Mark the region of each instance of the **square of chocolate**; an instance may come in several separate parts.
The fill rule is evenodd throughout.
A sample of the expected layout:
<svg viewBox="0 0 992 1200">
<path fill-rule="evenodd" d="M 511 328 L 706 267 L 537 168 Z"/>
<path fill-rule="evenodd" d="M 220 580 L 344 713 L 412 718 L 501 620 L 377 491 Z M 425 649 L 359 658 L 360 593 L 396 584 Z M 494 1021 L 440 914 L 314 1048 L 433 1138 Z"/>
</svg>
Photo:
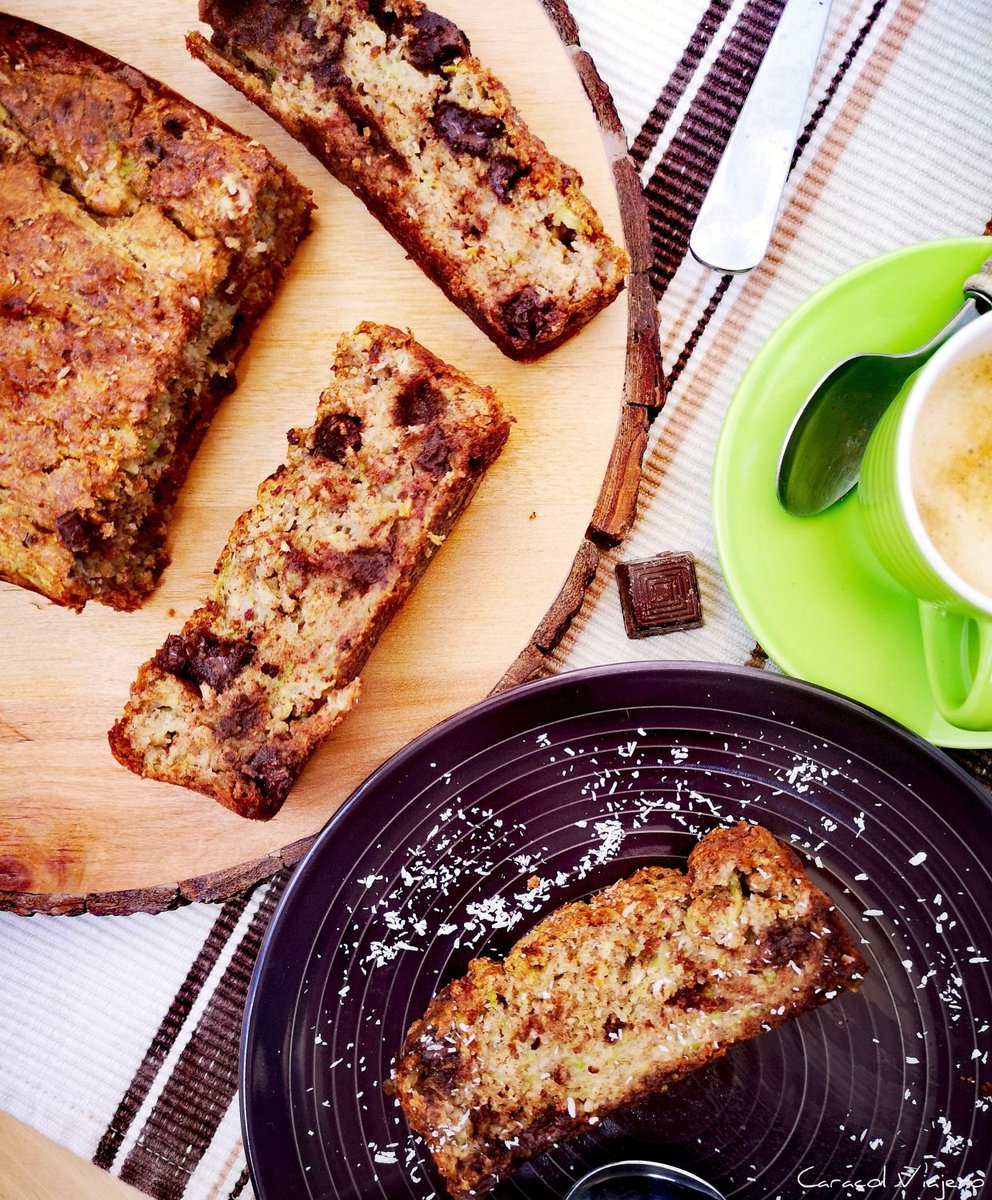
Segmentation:
<svg viewBox="0 0 992 1200">
<path fill-rule="evenodd" d="M 702 614 L 694 558 L 689 552 L 665 552 L 647 559 L 617 564 L 615 571 L 627 637 L 640 638 L 694 628 L 702 626 Z"/>
</svg>

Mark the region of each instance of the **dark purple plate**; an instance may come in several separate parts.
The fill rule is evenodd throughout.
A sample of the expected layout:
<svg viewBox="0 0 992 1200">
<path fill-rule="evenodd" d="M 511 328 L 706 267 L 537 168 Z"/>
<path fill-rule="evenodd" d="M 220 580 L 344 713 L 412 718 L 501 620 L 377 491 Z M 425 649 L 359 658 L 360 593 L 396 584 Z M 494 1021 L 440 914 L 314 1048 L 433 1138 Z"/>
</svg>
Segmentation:
<svg viewBox="0 0 992 1200">
<path fill-rule="evenodd" d="M 992 804 L 984 791 L 943 753 L 871 710 L 805 683 L 741 668 L 659 662 L 560 674 L 483 702 L 418 739 L 371 776 L 333 818 L 291 880 L 269 927 L 251 987 L 241 1048 L 242 1121 L 252 1179 L 260 1200 L 443 1197 L 423 1146 L 381 1088 L 407 1029 L 439 988 L 481 953 L 500 955 L 550 908 L 593 892 L 646 863 L 682 866 L 693 843 L 714 826 L 742 818 L 763 824 L 802 855 L 815 882 L 832 894 L 862 946 L 871 970 L 862 989 L 746 1044 L 649 1102 L 643 1102 L 527 1165 L 493 1195 L 541 1200 L 563 1196 L 577 1176 L 612 1159 L 651 1158 L 689 1168 L 733 1197 L 767 1200 L 801 1197 L 977 1198 L 992 1164 L 992 874 Z"/>
</svg>

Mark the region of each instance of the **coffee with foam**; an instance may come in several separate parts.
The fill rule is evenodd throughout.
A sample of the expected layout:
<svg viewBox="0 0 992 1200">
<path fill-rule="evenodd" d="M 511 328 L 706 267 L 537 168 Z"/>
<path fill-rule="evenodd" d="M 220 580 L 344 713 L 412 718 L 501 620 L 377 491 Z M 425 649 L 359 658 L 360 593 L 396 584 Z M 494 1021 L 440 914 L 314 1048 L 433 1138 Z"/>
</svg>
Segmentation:
<svg viewBox="0 0 992 1200">
<path fill-rule="evenodd" d="M 913 496 L 924 527 L 940 557 L 960 578 L 992 598 L 992 351 L 957 362 L 936 381 L 918 415 L 911 445 L 911 475 Z"/>
</svg>

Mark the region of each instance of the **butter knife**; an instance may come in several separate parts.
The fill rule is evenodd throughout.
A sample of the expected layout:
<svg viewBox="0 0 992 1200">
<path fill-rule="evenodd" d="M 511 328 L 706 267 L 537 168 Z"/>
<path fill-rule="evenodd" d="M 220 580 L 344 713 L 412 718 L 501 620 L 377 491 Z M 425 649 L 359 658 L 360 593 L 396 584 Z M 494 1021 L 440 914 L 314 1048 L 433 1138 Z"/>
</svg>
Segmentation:
<svg viewBox="0 0 992 1200">
<path fill-rule="evenodd" d="M 729 139 L 696 220 L 689 242 L 690 253 L 702 264 L 724 273 L 747 272 L 759 263 L 767 250 L 797 141 L 830 10 L 831 0 L 787 0 L 776 28 Z"/>
</svg>

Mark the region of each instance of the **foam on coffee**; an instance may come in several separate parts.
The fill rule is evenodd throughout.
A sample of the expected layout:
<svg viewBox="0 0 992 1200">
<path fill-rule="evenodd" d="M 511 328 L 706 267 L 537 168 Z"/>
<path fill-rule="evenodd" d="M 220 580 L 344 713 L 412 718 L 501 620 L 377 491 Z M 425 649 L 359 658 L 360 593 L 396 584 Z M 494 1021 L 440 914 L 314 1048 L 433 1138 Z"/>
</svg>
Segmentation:
<svg viewBox="0 0 992 1200">
<path fill-rule="evenodd" d="M 992 598 L 992 353 L 984 353 L 959 362 L 941 376 L 931 390 L 918 415 L 911 448 L 911 474 L 913 495 L 923 524 L 940 556 L 956 574 Z"/>
</svg>

